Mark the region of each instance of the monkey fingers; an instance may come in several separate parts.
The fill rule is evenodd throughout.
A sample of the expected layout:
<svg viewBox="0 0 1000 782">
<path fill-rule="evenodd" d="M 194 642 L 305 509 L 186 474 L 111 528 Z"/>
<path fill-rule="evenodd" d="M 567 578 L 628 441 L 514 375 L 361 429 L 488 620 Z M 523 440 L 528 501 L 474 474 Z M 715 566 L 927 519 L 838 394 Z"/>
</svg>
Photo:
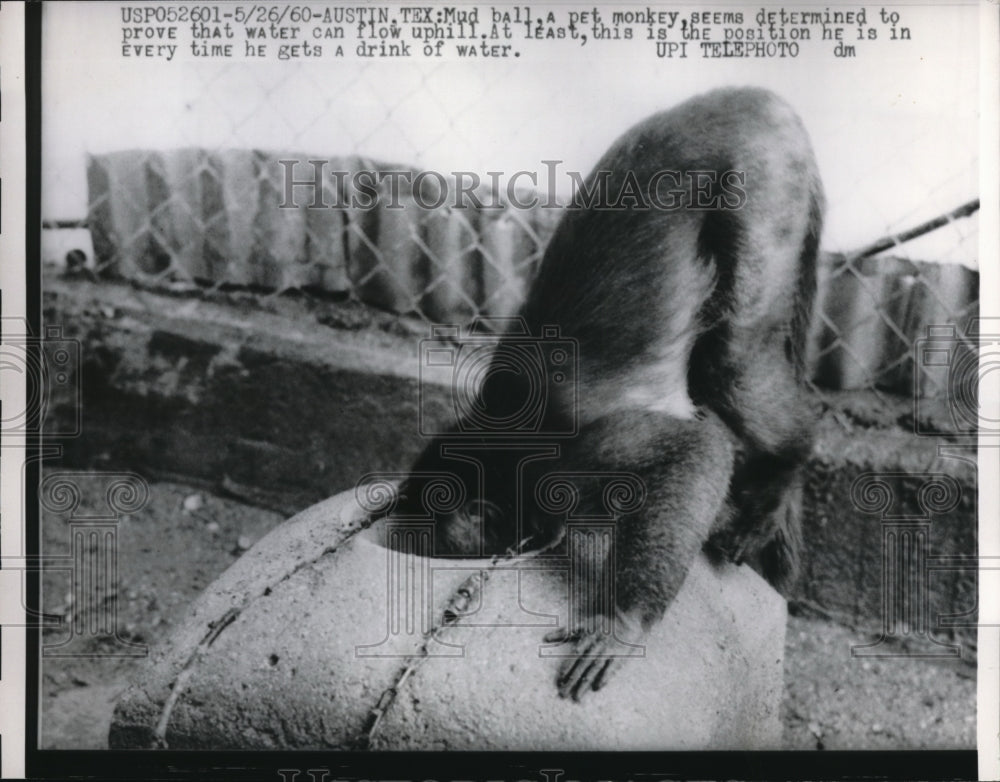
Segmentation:
<svg viewBox="0 0 1000 782">
<path fill-rule="evenodd" d="M 561 697 L 571 697 L 576 702 L 589 690 L 599 690 L 607 680 L 611 668 L 619 655 L 609 653 L 609 634 L 597 631 L 575 634 L 573 655 L 563 662 L 556 682 Z"/>
<path fill-rule="evenodd" d="M 545 635 L 543 639 L 543 643 L 560 644 L 574 642 L 579 639 L 582 634 L 582 630 L 577 629 L 572 631 L 564 627 L 555 630 Z"/>
<path fill-rule="evenodd" d="M 606 682 L 620 654 L 611 651 L 619 642 L 605 632 L 595 631 L 586 632 L 580 629 L 570 630 L 566 628 L 561 628 L 545 635 L 544 642 L 558 644 L 571 643 L 575 646 L 572 653 L 562 664 L 556 681 L 560 697 L 571 697 L 578 702 L 587 690 L 599 690 Z"/>
</svg>

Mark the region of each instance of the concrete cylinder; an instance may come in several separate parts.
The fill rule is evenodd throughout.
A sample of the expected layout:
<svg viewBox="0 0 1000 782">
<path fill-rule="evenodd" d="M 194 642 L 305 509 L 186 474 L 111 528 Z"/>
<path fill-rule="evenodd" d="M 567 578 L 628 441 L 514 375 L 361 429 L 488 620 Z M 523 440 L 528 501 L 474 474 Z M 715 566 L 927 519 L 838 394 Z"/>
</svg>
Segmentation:
<svg viewBox="0 0 1000 782">
<path fill-rule="evenodd" d="M 428 558 L 430 526 L 388 523 L 362 529 L 363 513 L 353 492 L 345 492 L 303 511 L 267 535 L 230 568 L 192 606 L 190 616 L 156 652 L 117 705 L 109 739 L 112 748 L 467 750 L 628 750 L 779 749 L 785 603 L 752 569 L 697 558 L 678 597 L 642 647 L 624 650 L 631 656 L 604 688 L 576 702 L 558 697 L 554 679 L 568 647 L 543 643 L 544 635 L 567 621 L 567 563 L 555 556 L 528 556 L 496 561 Z M 382 545 L 388 537 L 398 540 L 395 550 Z"/>
</svg>

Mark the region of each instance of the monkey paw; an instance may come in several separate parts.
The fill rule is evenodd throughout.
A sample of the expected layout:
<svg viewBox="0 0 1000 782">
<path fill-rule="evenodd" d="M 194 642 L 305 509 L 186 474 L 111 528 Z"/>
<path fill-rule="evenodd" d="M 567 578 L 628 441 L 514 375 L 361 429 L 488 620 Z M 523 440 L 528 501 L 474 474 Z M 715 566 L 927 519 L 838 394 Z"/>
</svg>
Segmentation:
<svg viewBox="0 0 1000 782">
<path fill-rule="evenodd" d="M 570 697 L 577 702 L 588 692 L 600 690 L 628 657 L 642 656 L 643 652 L 639 644 L 646 634 L 637 628 L 637 624 L 629 621 L 618 621 L 615 626 L 615 632 L 572 630 L 562 628 L 545 636 L 544 641 L 548 643 L 573 644 L 573 650 L 560 667 L 556 683 L 560 697 Z M 600 627 L 604 622 L 598 621 L 596 625 Z"/>
</svg>

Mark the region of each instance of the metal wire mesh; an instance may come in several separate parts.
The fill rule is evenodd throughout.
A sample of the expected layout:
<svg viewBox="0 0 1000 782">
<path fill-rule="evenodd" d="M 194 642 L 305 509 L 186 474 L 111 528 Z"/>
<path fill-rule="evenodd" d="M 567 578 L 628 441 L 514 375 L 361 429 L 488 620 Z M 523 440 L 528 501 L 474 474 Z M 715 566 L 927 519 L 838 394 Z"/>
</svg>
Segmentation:
<svg viewBox="0 0 1000 782">
<path fill-rule="evenodd" d="M 470 188 L 488 207 L 437 201 L 430 177 L 420 184 L 375 183 L 373 209 L 350 205 L 359 172 L 407 172 L 416 177 L 424 154 L 402 117 L 400 100 L 384 100 L 382 122 L 367 131 L 354 125 L 343 110 L 354 102 L 381 101 L 379 66 L 358 69 L 354 77 L 339 84 L 336 97 L 306 69 L 255 70 L 225 65 L 199 69 L 199 100 L 214 103 L 230 123 L 209 133 L 193 130 L 180 119 L 163 148 L 88 152 L 86 159 L 86 218 L 48 225 L 87 227 L 93 259 L 85 261 L 95 273 L 138 280 L 150 285 L 244 286 L 269 292 L 301 289 L 348 297 L 400 315 L 414 315 L 432 323 L 466 323 L 479 316 L 508 316 L 518 308 L 561 212 L 547 205 L 519 209 L 493 184 Z M 821 388 L 868 388 L 911 394 L 916 376 L 920 395 L 934 396 L 943 390 L 936 374 L 913 370 L 917 347 L 930 326 L 954 325 L 957 342 L 973 343 L 965 335 L 969 320 L 977 314 L 978 274 L 971 264 L 950 262 L 950 248 L 967 259 L 976 240 L 974 201 L 954 210 L 952 203 L 930 222 L 905 213 L 886 218 L 886 234 L 851 252 L 824 253 L 810 349 L 814 383 Z M 427 72 L 401 77 L 414 80 L 409 94 L 418 92 L 442 139 L 471 150 L 477 142 L 456 129 L 455 117 L 485 98 L 503 77 L 503 71 L 480 76 L 482 91 L 463 91 L 457 97 L 439 94 Z M 290 144 L 311 143 L 304 128 L 330 123 L 340 157 L 263 149 L 254 143 L 269 125 Z M 363 156 L 374 133 L 393 136 L 402 164 Z M 294 81 L 298 105 L 315 107 L 306 114 L 277 110 Z M 925 257 L 921 241 L 934 234 L 933 252 L 945 257 Z M 939 184 L 927 183 L 929 194 L 957 175 L 944 170 Z M 295 208 L 289 208 L 288 176 L 295 180 Z M 66 187 L 55 171 L 48 187 Z M 79 254 L 66 262 L 85 263 Z M 915 154 L 901 145 L 901 156 Z"/>
</svg>

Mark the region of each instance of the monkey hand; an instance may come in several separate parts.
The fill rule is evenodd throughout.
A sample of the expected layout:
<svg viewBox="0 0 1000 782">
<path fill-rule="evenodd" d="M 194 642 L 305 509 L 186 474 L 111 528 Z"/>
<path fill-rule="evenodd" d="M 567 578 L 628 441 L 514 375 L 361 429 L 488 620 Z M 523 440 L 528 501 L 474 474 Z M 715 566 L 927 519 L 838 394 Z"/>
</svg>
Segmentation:
<svg viewBox="0 0 1000 782">
<path fill-rule="evenodd" d="M 644 656 L 644 649 L 641 644 L 647 633 L 640 628 L 640 623 L 623 612 L 617 612 L 612 631 L 604 629 L 611 625 L 607 618 L 599 616 L 587 624 L 596 629 L 589 630 L 560 628 L 545 636 L 544 641 L 549 643 L 573 645 L 572 651 L 560 667 L 556 683 L 560 697 L 569 697 L 578 702 L 588 691 L 601 689 L 627 658 Z"/>
</svg>

